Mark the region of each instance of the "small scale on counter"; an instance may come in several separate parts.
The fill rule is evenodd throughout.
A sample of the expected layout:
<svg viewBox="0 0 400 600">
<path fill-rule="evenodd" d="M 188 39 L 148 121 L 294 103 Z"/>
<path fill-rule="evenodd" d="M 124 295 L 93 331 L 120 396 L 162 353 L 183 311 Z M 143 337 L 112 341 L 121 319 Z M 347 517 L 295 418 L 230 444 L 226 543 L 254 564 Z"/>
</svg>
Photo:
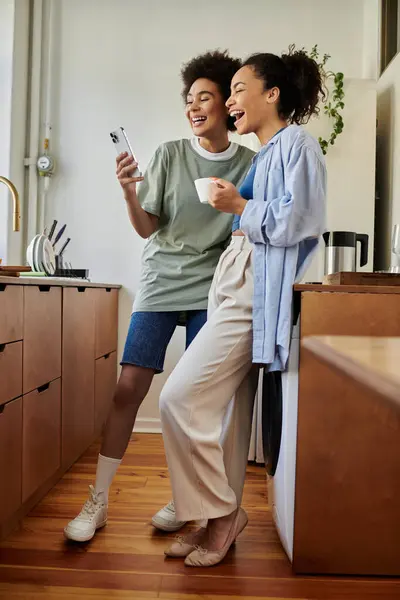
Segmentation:
<svg viewBox="0 0 400 600">
<path fill-rule="evenodd" d="M 361 285 L 370 286 L 400 286 L 400 273 L 378 272 L 337 272 L 325 276 L 323 282 L 324 285 L 329 285 L 333 286 L 342 285 L 357 286 Z"/>
</svg>

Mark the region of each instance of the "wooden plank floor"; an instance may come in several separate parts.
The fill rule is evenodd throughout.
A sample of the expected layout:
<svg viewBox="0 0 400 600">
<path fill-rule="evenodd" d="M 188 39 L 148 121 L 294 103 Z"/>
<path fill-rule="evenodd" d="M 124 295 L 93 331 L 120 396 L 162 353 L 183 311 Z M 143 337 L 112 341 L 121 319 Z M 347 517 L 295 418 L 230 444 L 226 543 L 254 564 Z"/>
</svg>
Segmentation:
<svg viewBox="0 0 400 600">
<path fill-rule="evenodd" d="M 181 560 L 165 560 L 163 554 L 168 536 L 155 532 L 149 523 L 152 514 L 170 499 L 169 482 L 161 437 L 156 435 L 134 435 L 110 496 L 110 517 L 108 526 L 90 543 L 82 545 L 64 542 L 62 530 L 67 521 L 77 513 L 86 497 L 88 486 L 93 480 L 99 446 L 95 444 L 24 521 L 21 528 L 0 545 L 0 600 L 68 600 L 131 599 L 140 600 L 158 598 L 166 600 L 229 600 L 257 598 L 272 600 L 371 600 L 400 599 L 400 580 L 321 577 L 295 577 L 281 547 L 267 507 L 265 472 L 261 467 L 249 466 L 244 501 L 251 522 L 221 566 L 206 570 L 185 568 Z"/>
</svg>

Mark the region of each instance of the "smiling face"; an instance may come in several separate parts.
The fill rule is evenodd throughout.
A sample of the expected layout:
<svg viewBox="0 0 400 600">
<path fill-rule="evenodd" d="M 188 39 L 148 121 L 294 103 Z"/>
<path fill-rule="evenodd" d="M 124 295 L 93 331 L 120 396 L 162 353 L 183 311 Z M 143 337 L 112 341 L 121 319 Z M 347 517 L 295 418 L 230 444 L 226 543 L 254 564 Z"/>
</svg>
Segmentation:
<svg viewBox="0 0 400 600">
<path fill-rule="evenodd" d="M 278 116 L 279 89 L 275 87 L 265 91 L 265 84 L 263 80 L 257 77 L 252 67 L 247 65 L 241 68 L 233 77 L 231 87 L 231 95 L 226 104 L 229 110 L 229 114 L 235 118 L 235 127 L 240 135 L 260 132 L 270 120 Z"/>
<path fill-rule="evenodd" d="M 214 138 L 227 132 L 227 122 L 228 112 L 223 97 L 217 84 L 212 81 L 205 78 L 200 78 L 195 81 L 188 92 L 186 106 L 186 115 L 194 133 L 197 137 Z"/>
</svg>

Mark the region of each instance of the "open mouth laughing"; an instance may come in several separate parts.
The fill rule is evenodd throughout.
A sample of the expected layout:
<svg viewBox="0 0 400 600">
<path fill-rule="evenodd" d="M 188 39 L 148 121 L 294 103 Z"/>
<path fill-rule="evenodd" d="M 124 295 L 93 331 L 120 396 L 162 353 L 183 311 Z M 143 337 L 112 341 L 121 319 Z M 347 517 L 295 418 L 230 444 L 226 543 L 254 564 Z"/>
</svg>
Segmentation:
<svg viewBox="0 0 400 600">
<path fill-rule="evenodd" d="M 237 128 L 245 114 L 245 112 L 240 110 L 234 110 L 230 112 L 230 116 L 234 118 L 235 120 L 235 125 Z"/>
<path fill-rule="evenodd" d="M 208 117 L 202 116 L 193 116 L 195 117 L 191 117 L 191 123 L 193 128 L 197 128 L 201 126 L 206 122 L 207 118 Z"/>
</svg>

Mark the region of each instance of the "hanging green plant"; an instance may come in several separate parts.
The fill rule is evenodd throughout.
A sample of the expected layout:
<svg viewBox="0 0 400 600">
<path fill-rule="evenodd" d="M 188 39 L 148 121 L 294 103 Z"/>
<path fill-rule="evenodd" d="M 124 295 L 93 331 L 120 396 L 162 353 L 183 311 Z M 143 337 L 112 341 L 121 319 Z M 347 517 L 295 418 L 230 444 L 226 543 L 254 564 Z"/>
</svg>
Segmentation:
<svg viewBox="0 0 400 600">
<path fill-rule="evenodd" d="M 340 72 L 335 73 L 331 71 L 326 71 L 326 65 L 330 57 L 330 54 L 324 54 L 321 58 L 318 45 L 314 45 L 310 52 L 304 50 L 310 57 L 316 61 L 323 75 L 326 85 L 329 79 L 333 79 L 333 89 L 328 93 L 326 98 L 323 102 L 324 108 L 324 112 L 333 122 L 332 130 L 327 140 L 319 136 L 319 141 L 323 154 L 326 155 L 330 145 L 334 145 L 337 138 L 342 132 L 344 128 L 344 123 L 341 111 L 345 108 L 344 99 L 345 95 L 344 90 L 344 75 Z"/>
</svg>

